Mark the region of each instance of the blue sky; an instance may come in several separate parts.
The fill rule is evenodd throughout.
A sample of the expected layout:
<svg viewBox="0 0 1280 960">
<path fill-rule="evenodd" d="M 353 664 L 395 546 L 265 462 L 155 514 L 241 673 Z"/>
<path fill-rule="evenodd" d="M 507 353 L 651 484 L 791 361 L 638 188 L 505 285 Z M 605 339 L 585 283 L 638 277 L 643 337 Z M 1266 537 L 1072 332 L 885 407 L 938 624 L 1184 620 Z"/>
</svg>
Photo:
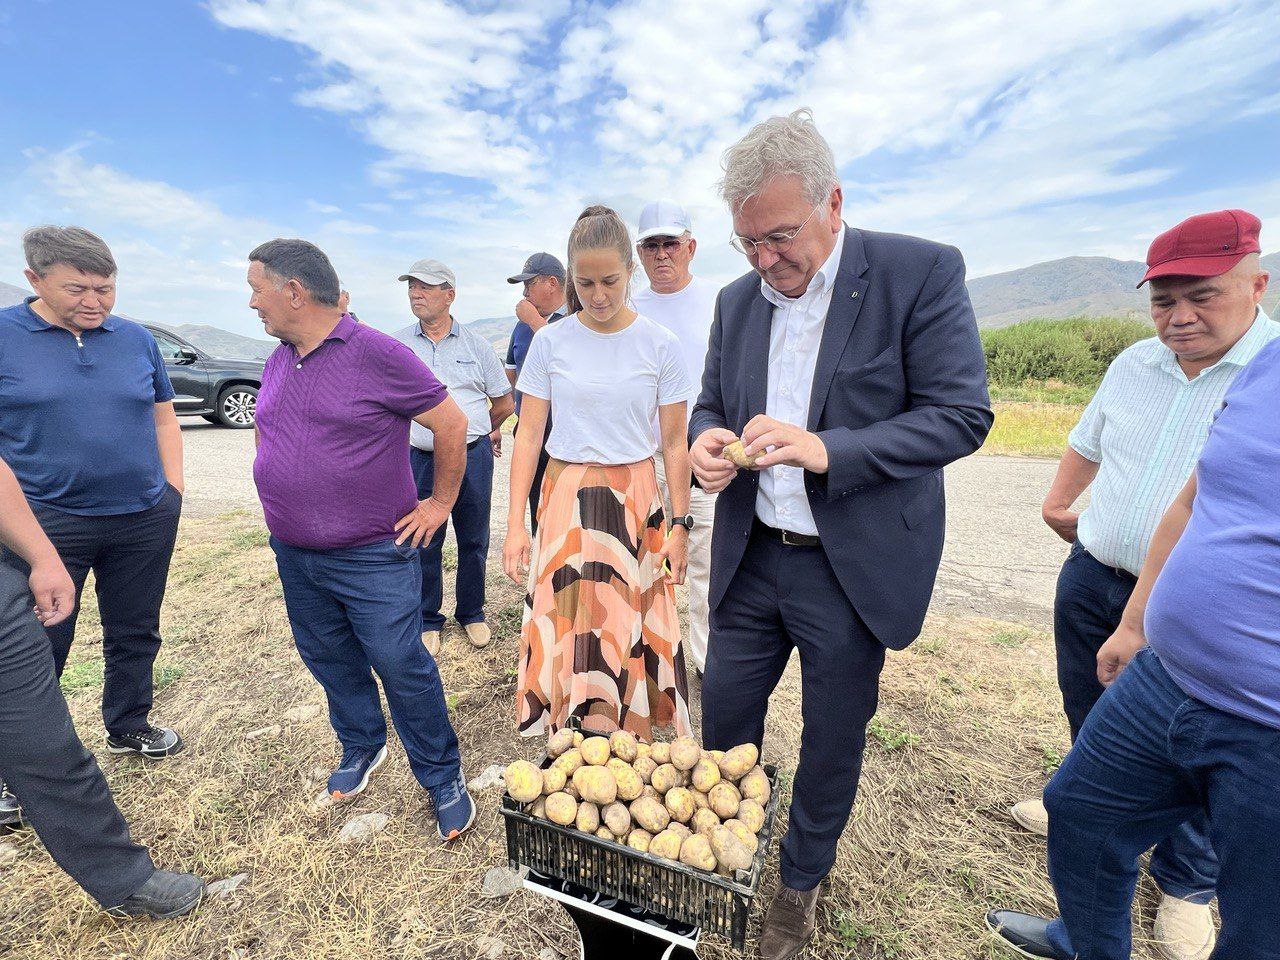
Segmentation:
<svg viewBox="0 0 1280 960">
<path fill-rule="evenodd" d="M 941 0 L 782 3 L 777 0 L 447 2 L 443 0 L 127 0 L 0 0 L 0 133 L 9 148 L 0 153 L 0 280 L 22 284 L 19 235 L 32 222 L 80 223 L 107 237 L 121 265 L 119 310 L 165 323 L 212 323 L 244 334 L 261 334 L 243 279 L 245 254 L 259 241 L 280 235 L 304 235 L 329 251 L 362 316 L 387 329 L 407 321 L 404 291 L 394 278 L 419 256 L 439 256 L 458 270 L 460 319 L 509 314 L 515 292 L 502 281 L 535 249 L 560 250 L 576 212 L 587 202 L 608 202 L 632 221 L 647 198 L 674 196 L 694 213 L 698 272 L 724 282 L 746 268 L 726 242 L 730 223 L 714 192 L 720 153 L 754 121 L 807 104 L 835 149 L 846 191 L 846 219 L 855 226 L 920 234 L 959 245 L 974 276 L 1076 253 L 1140 259 L 1152 234 L 1196 211 L 1239 205 L 1270 221 L 1280 219 L 1280 13 L 1273 4 L 1200 1 L 1022 0 L 996 4 Z"/>
</svg>

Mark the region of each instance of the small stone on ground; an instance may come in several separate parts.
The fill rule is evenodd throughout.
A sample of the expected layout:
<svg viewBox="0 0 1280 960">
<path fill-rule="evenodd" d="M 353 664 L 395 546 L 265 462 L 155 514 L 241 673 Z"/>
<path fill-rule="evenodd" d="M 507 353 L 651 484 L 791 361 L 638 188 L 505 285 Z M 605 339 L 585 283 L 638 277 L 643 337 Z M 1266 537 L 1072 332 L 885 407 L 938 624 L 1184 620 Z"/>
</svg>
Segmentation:
<svg viewBox="0 0 1280 960">
<path fill-rule="evenodd" d="M 207 889 L 207 896 L 223 898 L 228 896 L 237 890 L 250 876 L 246 873 L 240 873 L 227 878 L 209 883 Z"/>
<path fill-rule="evenodd" d="M 9 842 L 0 843 L 0 868 L 5 868 L 17 861 L 19 855 L 17 847 Z"/>
<path fill-rule="evenodd" d="M 504 783 L 503 776 L 505 769 L 502 765 L 495 764 L 488 767 L 479 775 L 471 780 L 467 785 L 469 790 L 473 792 L 482 792 Z"/>
<path fill-rule="evenodd" d="M 488 870 L 484 875 L 481 894 L 485 898 L 494 899 L 507 897 L 521 889 L 525 870 L 514 871 L 507 867 L 497 866 Z"/>
<path fill-rule="evenodd" d="M 272 725 L 245 733 L 245 739 L 250 740 L 265 738 L 274 738 L 279 736 L 284 731 L 281 725 Z"/>
<path fill-rule="evenodd" d="M 390 817 L 382 813 L 369 813 L 353 817 L 343 826 L 339 833 L 339 840 L 352 843 L 368 841 L 384 829 L 390 821 Z"/>
</svg>

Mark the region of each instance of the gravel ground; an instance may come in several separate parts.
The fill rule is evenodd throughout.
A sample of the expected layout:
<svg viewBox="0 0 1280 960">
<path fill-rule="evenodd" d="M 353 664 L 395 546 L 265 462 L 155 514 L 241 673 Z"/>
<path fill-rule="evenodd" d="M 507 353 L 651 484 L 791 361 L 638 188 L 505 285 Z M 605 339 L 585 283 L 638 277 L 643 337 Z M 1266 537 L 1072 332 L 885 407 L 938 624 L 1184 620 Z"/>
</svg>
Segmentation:
<svg viewBox="0 0 1280 960">
<path fill-rule="evenodd" d="M 1044 459 L 977 455 L 956 463 L 947 472 L 948 538 L 934 603 L 935 612 L 969 614 L 1024 623 L 1037 629 L 1049 629 L 1056 573 L 1068 549 L 1040 520 L 1040 502 L 1052 479 L 1056 462 Z M 199 421 L 184 421 L 187 486 L 184 510 L 189 517 L 202 518 L 242 510 L 261 514 L 252 480 L 253 432 L 224 429 Z M 508 459 L 498 460 L 494 504 L 494 548 L 491 552 L 491 569 L 496 569 L 500 554 L 500 533 L 505 523 Z"/>
</svg>

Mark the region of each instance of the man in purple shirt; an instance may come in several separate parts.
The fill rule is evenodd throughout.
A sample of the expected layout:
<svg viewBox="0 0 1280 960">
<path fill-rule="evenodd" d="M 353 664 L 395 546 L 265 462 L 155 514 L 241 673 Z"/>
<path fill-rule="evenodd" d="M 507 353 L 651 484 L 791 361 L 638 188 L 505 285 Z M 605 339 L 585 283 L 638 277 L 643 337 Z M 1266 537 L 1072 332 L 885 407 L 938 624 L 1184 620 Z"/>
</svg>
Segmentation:
<svg viewBox="0 0 1280 960">
<path fill-rule="evenodd" d="M 430 794 L 442 840 L 453 840 L 474 823 L 475 806 L 467 791 L 435 661 L 422 644 L 419 549 L 450 515 L 465 467 L 466 418 L 441 384 L 407 346 L 341 312 L 339 279 L 325 254 L 306 240 L 278 239 L 260 245 L 249 256 L 250 305 L 263 321 L 267 333 L 283 341 L 266 362 L 258 403 L 254 476 L 276 556 L 290 622 L 301 658 L 326 691 L 331 721 L 342 747 L 342 762 L 329 778 L 324 801 L 337 802 L 359 795 L 386 757 L 387 730 L 373 674 L 377 674 L 415 777 Z M 410 421 L 415 421 L 434 433 L 435 471 L 432 497 L 418 502 L 408 454 Z"/>
<path fill-rule="evenodd" d="M 987 922 L 1016 954 L 1055 960 L 1127 960 L 1131 955 L 1131 910 L 1141 853 L 1196 815 L 1207 815 L 1210 839 L 1221 865 L 1217 889 L 1221 922 L 1214 960 L 1274 960 L 1280 956 L 1280 687 L 1280 504 L 1275 487 L 1280 471 L 1280 341 L 1272 341 L 1242 370 L 1227 393 L 1191 480 L 1168 509 L 1152 537 L 1149 552 L 1118 629 L 1097 653 L 1098 680 L 1110 687 L 1089 714 L 1073 748 L 1045 792 L 1049 821 L 1049 868 L 1062 918 L 1052 921 L 1011 911 L 992 912 Z M 1190 289 L 1196 278 L 1179 279 Z"/>
</svg>

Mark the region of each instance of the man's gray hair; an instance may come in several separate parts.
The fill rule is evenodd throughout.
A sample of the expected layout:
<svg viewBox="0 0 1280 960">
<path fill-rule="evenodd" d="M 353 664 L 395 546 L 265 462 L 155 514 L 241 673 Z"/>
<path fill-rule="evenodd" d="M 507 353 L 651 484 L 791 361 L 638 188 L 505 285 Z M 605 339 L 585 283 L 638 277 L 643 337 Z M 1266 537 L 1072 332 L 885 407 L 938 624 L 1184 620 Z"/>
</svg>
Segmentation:
<svg viewBox="0 0 1280 960">
<path fill-rule="evenodd" d="M 326 306 L 337 306 L 341 293 L 341 285 L 337 274 L 326 254 L 315 245 L 302 239 L 287 239 L 279 238 L 264 243 L 255 248 L 249 255 L 250 262 L 260 262 L 266 272 L 283 284 L 295 279 L 316 303 Z"/>
<path fill-rule="evenodd" d="M 29 268 L 38 276 L 43 277 L 51 267 L 57 264 L 64 264 L 93 276 L 112 277 L 117 274 L 117 265 L 107 244 L 95 234 L 83 228 L 72 226 L 41 225 L 28 229 L 23 235 L 22 241 L 25 258 Z"/>
<path fill-rule="evenodd" d="M 721 164 L 724 174 L 719 184 L 722 197 L 732 212 L 736 212 L 744 202 L 760 193 L 769 182 L 780 176 L 798 176 L 807 200 L 816 205 L 825 199 L 839 183 L 833 151 L 818 129 L 808 108 L 801 108 L 786 116 L 774 116 L 756 125 L 740 140 L 725 151 Z"/>
</svg>

